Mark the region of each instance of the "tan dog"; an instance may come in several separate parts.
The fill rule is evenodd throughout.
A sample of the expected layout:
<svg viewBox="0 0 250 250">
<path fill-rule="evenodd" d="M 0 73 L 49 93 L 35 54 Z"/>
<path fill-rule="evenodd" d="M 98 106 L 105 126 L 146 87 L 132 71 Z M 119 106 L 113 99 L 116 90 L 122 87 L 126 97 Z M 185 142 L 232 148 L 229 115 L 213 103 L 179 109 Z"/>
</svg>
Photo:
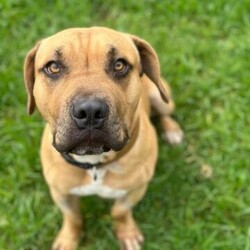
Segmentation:
<svg viewBox="0 0 250 250">
<path fill-rule="evenodd" d="M 54 201 L 62 211 L 64 218 L 63 225 L 54 243 L 52 248 L 58 250 L 71 250 L 76 248 L 79 241 L 82 224 L 82 220 L 79 209 L 79 195 L 98 195 L 102 197 L 116 199 L 111 212 L 114 221 L 115 233 L 121 244 L 121 249 L 134 250 L 140 249 L 144 238 L 132 216 L 131 208 L 141 200 L 153 175 L 157 159 L 157 136 L 149 117 L 151 106 L 160 116 L 165 136 L 171 143 L 178 143 L 182 140 L 183 134 L 179 126 L 169 115 L 173 112 L 174 106 L 168 87 L 161 80 L 158 58 L 153 49 L 147 42 L 135 36 L 118 32 L 110 29 L 93 27 L 95 28 L 77 28 L 65 30 L 39 42 L 27 55 L 24 68 L 24 74 L 28 95 L 28 110 L 31 115 L 36 105 L 47 123 L 42 139 L 41 152 L 41 157 L 44 175 Z"/>
</svg>

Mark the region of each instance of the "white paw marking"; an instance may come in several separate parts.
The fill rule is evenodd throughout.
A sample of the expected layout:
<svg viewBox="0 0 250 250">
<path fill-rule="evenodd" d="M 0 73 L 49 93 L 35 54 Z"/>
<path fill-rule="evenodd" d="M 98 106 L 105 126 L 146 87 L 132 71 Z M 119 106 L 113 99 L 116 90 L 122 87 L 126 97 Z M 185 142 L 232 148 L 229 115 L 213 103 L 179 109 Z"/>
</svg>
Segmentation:
<svg viewBox="0 0 250 250">
<path fill-rule="evenodd" d="M 125 243 L 126 249 L 127 250 L 140 250 L 141 248 L 141 247 L 138 241 L 134 240 L 135 239 L 129 240 L 131 239 L 126 239 L 124 243 Z"/>
<path fill-rule="evenodd" d="M 127 250 L 141 250 L 141 244 L 143 243 L 144 239 L 142 236 L 139 236 L 136 238 L 129 239 L 129 238 L 123 240 L 124 249 Z"/>
<path fill-rule="evenodd" d="M 173 130 L 165 132 L 164 137 L 164 139 L 168 141 L 171 144 L 180 144 L 182 141 L 184 137 L 184 134 L 182 130 Z"/>
</svg>

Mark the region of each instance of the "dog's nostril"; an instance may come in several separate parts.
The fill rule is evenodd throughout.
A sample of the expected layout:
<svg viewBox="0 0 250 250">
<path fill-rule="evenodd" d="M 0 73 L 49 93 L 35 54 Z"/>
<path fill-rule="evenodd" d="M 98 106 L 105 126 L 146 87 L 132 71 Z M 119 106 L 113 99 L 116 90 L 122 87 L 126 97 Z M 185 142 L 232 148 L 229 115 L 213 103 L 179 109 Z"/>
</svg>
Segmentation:
<svg viewBox="0 0 250 250">
<path fill-rule="evenodd" d="M 87 119 L 87 114 L 85 110 L 83 110 L 79 112 L 79 117 L 76 118 L 83 119 Z"/>
<path fill-rule="evenodd" d="M 97 110 L 95 114 L 95 119 L 99 119 L 103 118 L 103 116 L 100 110 Z"/>
</svg>

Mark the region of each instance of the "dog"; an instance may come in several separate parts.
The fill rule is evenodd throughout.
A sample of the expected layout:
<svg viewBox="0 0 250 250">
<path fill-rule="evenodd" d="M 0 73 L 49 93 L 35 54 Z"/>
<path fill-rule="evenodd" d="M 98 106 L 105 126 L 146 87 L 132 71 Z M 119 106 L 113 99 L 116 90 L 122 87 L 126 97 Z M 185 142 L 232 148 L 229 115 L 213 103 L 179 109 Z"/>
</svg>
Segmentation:
<svg viewBox="0 0 250 250">
<path fill-rule="evenodd" d="M 60 209 L 63 215 L 63 225 L 52 246 L 52 250 L 72 250 L 77 248 L 83 224 L 79 206 L 79 197 L 86 195 L 97 195 L 101 197 L 115 200 L 114 204 L 111 209 L 111 215 L 114 221 L 114 232 L 121 245 L 121 249 L 132 250 L 141 249 L 144 238 L 132 215 L 132 208 L 141 200 L 154 173 L 157 159 L 157 137 L 156 132 L 150 120 L 150 115 L 154 113 L 158 114 L 165 139 L 174 144 L 180 143 L 183 137 L 183 133 L 178 123 L 170 117 L 175 106 L 171 95 L 169 85 L 161 78 L 159 60 L 154 50 L 148 42 L 134 35 L 123 33 L 105 27 L 93 27 L 89 28 L 73 28 L 64 30 L 40 41 L 30 50 L 26 57 L 24 67 L 24 78 L 28 97 L 27 108 L 30 115 L 37 108 L 46 122 L 41 144 L 41 160 L 45 179 L 49 187 L 52 199 Z"/>
</svg>

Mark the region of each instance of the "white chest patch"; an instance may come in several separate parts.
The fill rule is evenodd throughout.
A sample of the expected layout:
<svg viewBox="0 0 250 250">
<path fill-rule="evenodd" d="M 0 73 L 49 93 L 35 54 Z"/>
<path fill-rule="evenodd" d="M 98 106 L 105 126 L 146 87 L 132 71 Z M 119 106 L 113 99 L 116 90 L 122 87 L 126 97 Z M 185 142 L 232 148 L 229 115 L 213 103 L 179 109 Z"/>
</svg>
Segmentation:
<svg viewBox="0 0 250 250">
<path fill-rule="evenodd" d="M 83 196 L 90 195 L 97 195 L 104 198 L 110 198 L 114 199 L 121 198 L 128 192 L 126 190 L 118 189 L 114 189 L 109 187 L 102 184 L 103 183 L 103 179 L 108 169 L 102 168 L 98 169 L 97 170 L 95 166 L 93 169 L 87 170 L 87 173 L 91 176 L 92 180 L 93 181 L 89 184 L 72 188 L 70 191 L 71 194 Z"/>
</svg>

